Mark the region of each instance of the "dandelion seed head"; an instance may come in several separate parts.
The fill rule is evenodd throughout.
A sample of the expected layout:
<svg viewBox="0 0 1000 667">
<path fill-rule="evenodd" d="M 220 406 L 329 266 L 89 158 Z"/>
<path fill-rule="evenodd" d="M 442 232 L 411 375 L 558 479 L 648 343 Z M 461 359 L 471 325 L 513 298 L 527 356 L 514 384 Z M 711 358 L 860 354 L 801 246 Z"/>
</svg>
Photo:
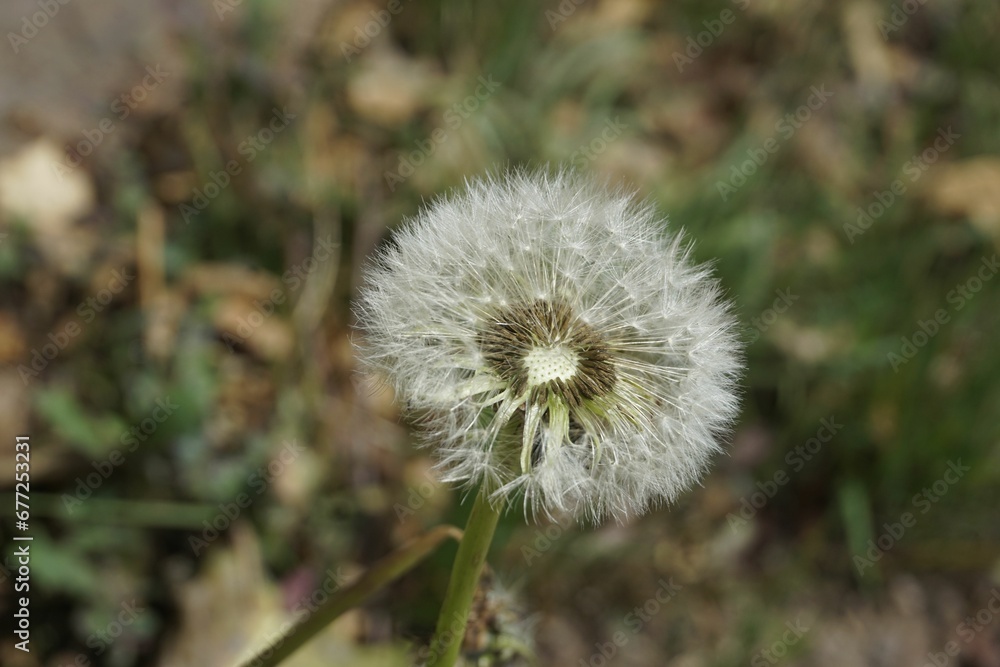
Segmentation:
<svg viewBox="0 0 1000 667">
<path fill-rule="evenodd" d="M 736 387 L 742 362 L 733 319 L 709 268 L 694 264 L 680 234 L 669 234 L 651 206 L 626 193 L 573 173 L 520 172 L 469 181 L 464 191 L 436 200 L 396 231 L 394 242 L 371 261 L 356 308 L 362 335 L 358 344 L 363 365 L 389 382 L 407 408 L 420 416 L 422 439 L 435 450 L 445 480 L 465 485 L 484 484 L 497 502 L 523 498 L 526 513 L 564 514 L 597 522 L 611 516 L 620 521 L 670 501 L 701 478 L 738 410 Z"/>
</svg>

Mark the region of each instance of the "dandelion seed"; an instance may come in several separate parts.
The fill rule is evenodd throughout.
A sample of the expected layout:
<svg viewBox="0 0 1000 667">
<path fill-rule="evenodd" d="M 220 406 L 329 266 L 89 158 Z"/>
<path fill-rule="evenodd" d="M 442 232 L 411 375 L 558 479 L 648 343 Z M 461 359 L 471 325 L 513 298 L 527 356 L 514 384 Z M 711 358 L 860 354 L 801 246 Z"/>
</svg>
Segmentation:
<svg viewBox="0 0 1000 667">
<path fill-rule="evenodd" d="M 470 485 L 482 483 L 495 502 L 523 497 L 526 510 L 600 520 L 610 516 L 620 521 L 672 500 L 701 477 L 737 411 L 736 381 L 742 364 L 733 319 L 708 268 L 691 263 L 690 249 L 678 235 L 668 235 L 651 206 L 575 173 L 520 173 L 471 181 L 466 191 L 436 201 L 398 231 L 394 243 L 370 265 L 356 311 L 362 328 L 361 357 L 367 368 L 382 375 L 409 409 L 423 416 L 422 431 L 427 444 L 434 447 L 447 481 Z"/>
</svg>

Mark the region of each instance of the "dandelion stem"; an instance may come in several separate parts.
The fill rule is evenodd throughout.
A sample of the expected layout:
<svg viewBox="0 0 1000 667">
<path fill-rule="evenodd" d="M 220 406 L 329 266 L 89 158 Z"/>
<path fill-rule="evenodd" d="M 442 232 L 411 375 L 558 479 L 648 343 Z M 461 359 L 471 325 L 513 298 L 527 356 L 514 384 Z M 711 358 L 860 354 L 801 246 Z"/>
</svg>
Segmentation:
<svg viewBox="0 0 1000 667">
<path fill-rule="evenodd" d="M 455 560 L 446 594 L 438 620 L 435 635 L 431 645 L 431 656 L 426 667 L 454 667 L 462 646 L 471 605 L 500 514 L 490 503 L 484 490 L 480 489 L 473 506 Z"/>
</svg>

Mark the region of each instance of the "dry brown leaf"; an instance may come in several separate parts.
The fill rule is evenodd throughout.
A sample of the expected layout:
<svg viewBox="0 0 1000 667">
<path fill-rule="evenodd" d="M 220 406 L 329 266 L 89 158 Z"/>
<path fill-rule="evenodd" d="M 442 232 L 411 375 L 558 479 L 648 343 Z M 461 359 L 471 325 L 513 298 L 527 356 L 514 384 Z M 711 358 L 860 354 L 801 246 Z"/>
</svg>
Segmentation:
<svg viewBox="0 0 1000 667">
<path fill-rule="evenodd" d="M 842 16 L 842 30 L 853 70 L 860 86 L 863 98 L 874 97 L 881 99 L 885 98 L 892 83 L 892 60 L 888 45 L 879 32 L 878 25 L 883 9 L 871 2 L 857 1 L 845 6 Z"/>
<path fill-rule="evenodd" d="M 75 226 L 77 220 L 91 211 L 95 202 L 93 187 L 85 170 L 79 168 L 71 170 L 59 169 L 62 151 L 48 139 L 40 139 L 28 145 L 11 157 L 0 162 L 0 215 L 8 221 L 19 220 L 30 229 L 40 250 L 49 262 L 65 273 L 76 274 L 84 269 L 88 260 L 100 241 L 93 233 Z"/>
<path fill-rule="evenodd" d="M 656 9 L 656 3 L 651 0 L 603 0 L 596 7 L 593 18 L 594 22 L 602 26 L 604 30 L 627 28 L 639 25 L 653 14 Z"/>
<path fill-rule="evenodd" d="M 24 333 L 15 315 L 8 311 L 0 312 L 0 363 L 8 364 L 18 360 L 23 355 L 27 348 Z"/>
<path fill-rule="evenodd" d="M 353 109 L 367 120 L 387 127 L 397 127 L 411 120 L 419 109 L 426 104 L 429 89 L 436 83 L 436 78 L 430 66 L 417 60 L 403 57 L 393 52 L 370 47 L 358 70 L 348 84 L 348 99 Z"/>
<path fill-rule="evenodd" d="M 261 358 L 274 361 L 286 359 L 294 347 L 294 334 L 291 327 L 275 310 L 283 307 L 272 300 L 250 300 L 240 296 L 232 296 L 225 299 L 217 305 L 213 314 L 213 324 L 224 335 L 224 339 L 246 347 L 253 353 Z M 281 292 L 283 300 L 287 301 L 287 297 Z"/>
<path fill-rule="evenodd" d="M 30 413 L 29 396 L 25 386 L 15 368 L 0 371 L 0 428 L 10 436 L 0 439 L 0 454 L 5 462 L 4 467 L 5 474 L 0 477 L 0 488 L 13 488 L 15 481 L 13 472 L 16 440 L 11 436 L 27 434 Z M 37 455 L 32 457 L 32 476 L 39 478 L 39 464 Z M 46 448 L 40 448 L 43 453 Z M 36 449 L 31 453 L 36 455 Z"/>
<path fill-rule="evenodd" d="M 794 142 L 796 151 L 818 183 L 822 184 L 825 189 L 842 197 L 852 197 L 857 192 L 859 180 L 866 172 L 853 150 L 845 144 L 843 134 L 836 126 L 836 121 L 816 114 L 809 122 L 809 131 L 795 133 Z"/>
<path fill-rule="evenodd" d="M 0 209 L 5 215 L 22 218 L 34 229 L 52 232 L 60 232 L 78 217 L 88 212 L 94 204 L 94 197 L 90 181 L 83 172 L 76 170 L 61 175 L 56 168 L 62 156 L 62 152 L 55 143 L 46 139 L 39 139 L 25 147 L 13 156 L 0 162 Z"/>
<path fill-rule="evenodd" d="M 280 281 L 277 276 L 261 271 L 256 271 L 242 266 L 225 263 L 202 263 L 186 268 L 181 279 L 182 285 L 198 295 L 237 295 L 252 299 L 266 299 L 270 297 L 273 290 L 280 288 Z"/>
<path fill-rule="evenodd" d="M 181 624 L 176 636 L 169 642 L 158 667 L 188 667 L 192 665 L 210 665 L 220 667 L 234 667 L 271 643 L 279 636 L 278 632 L 307 610 L 302 599 L 287 606 L 279 586 L 266 574 L 257 536 L 247 524 L 237 523 L 230 532 L 232 547 L 223 547 L 217 543 L 210 546 L 203 556 L 208 561 L 200 575 L 178 586 Z M 358 646 L 353 638 L 357 635 L 361 612 L 353 611 L 344 615 L 283 663 L 291 667 L 325 667 L 332 664 L 393 667 L 407 664 L 402 650 L 396 647 Z"/>
<path fill-rule="evenodd" d="M 924 181 L 921 192 L 935 212 L 949 216 L 965 216 L 979 229 L 986 234 L 1000 238 L 1000 157 L 985 156 L 935 168 Z"/>
<path fill-rule="evenodd" d="M 609 144 L 606 152 L 595 159 L 593 167 L 597 172 L 605 174 L 612 179 L 624 177 L 647 191 L 653 190 L 663 179 L 664 174 L 668 174 L 675 168 L 676 155 L 663 146 L 641 138 L 628 137 L 620 139 Z"/>
<path fill-rule="evenodd" d="M 167 288 L 147 304 L 144 337 L 143 341 L 148 354 L 155 359 L 164 360 L 169 358 L 174 352 L 176 339 L 180 326 L 188 307 L 187 300 L 178 291 Z"/>
</svg>

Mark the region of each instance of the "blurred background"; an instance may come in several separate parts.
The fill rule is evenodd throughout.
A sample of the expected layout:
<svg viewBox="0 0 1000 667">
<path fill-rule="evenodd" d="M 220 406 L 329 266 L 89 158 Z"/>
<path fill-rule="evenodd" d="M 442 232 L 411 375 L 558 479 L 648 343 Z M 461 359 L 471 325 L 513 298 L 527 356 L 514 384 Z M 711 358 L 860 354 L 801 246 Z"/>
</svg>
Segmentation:
<svg viewBox="0 0 1000 667">
<path fill-rule="evenodd" d="M 436 482 L 428 452 L 417 448 L 390 395 L 367 392 L 354 374 L 350 305 L 366 255 L 423 202 L 487 170 L 519 165 L 569 165 L 633 187 L 697 241 L 696 257 L 711 262 L 737 307 L 748 346 L 744 409 L 727 454 L 682 502 L 622 526 L 526 525 L 518 511 L 502 518 L 466 649 L 473 664 L 569 666 L 1000 665 L 1000 384 L 998 244 L 1000 240 L 1000 10 L 992 0 L 875 2 L 570 0 L 547 2 L 177 0 L 151 3 L 12 0 L 0 7 L 0 494 L 0 664 L 33 667 L 233 665 L 400 544 L 438 524 L 464 525 L 470 502 Z M 456 547 L 450 543 L 298 653 L 291 665 L 406 665 L 432 631 Z M 30 654 L 15 648 L 16 577 L 15 535 L 30 535 Z M 14 513 L 16 435 L 30 435 L 30 521 L 21 531 Z"/>
</svg>

